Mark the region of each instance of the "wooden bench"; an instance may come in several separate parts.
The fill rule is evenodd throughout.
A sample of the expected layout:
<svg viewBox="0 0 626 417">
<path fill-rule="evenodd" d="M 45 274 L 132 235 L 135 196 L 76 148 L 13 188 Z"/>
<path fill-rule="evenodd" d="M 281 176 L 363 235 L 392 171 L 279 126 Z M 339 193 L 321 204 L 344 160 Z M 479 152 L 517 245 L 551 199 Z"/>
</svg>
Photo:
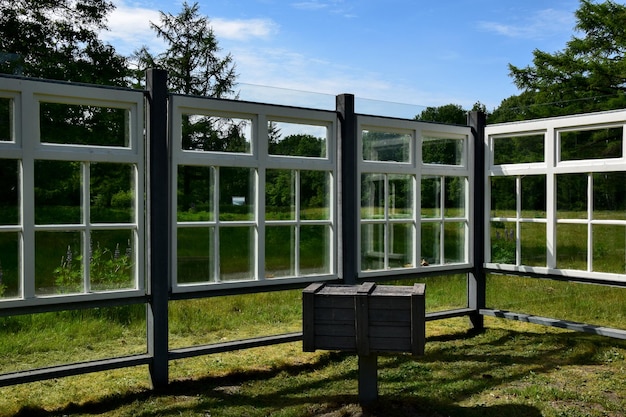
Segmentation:
<svg viewBox="0 0 626 417">
<path fill-rule="evenodd" d="M 359 356 L 359 400 L 363 405 L 376 399 L 378 395 L 377 378 L 377 357 L 379 353 L 410 353 L 414 355 L 423 355 L 425 342 L 425 284 L 417 284 L 406 286 L 377 285 L 371 282 L 366 282 L 360 285 L 329 285 L 322 283 L 311 284 L 303 292 L 303 350 L 309 353 L 318 349 L 354 352 Z"/>
</svg>

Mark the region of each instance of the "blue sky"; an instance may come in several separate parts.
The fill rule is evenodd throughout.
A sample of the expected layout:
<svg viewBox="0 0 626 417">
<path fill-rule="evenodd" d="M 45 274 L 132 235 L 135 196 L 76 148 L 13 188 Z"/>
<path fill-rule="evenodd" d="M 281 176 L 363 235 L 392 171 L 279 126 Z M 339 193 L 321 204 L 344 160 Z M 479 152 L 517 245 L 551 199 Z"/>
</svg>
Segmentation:
<svg viewBox="0 0 626 417">
<path fill-rule="evenodd" d="M 318 93 L 318 98 L 334 103 L 334 94 L 351 93 L 360 98 L 392 103 L 405 103 L 412 106 L 398 110 L 411 112 L 423 106 L 435 106 L 454 103 L 469 109 L 478 100 L 492 110 L 504 99 L 519 92 L 508 75 L 508 62 L 521 67 L 531 64 L 533 49 L 555 52 L 563 49 L 567 41 L 574 35 L 575 11 L 579 6 L 579 0 L 475 0 L 471 1 L 451 0 L 430 1 L 414 0 L 212 0 L 199 2 L 201 13 L 209 18 L 223 53 L 231 53 L 236 64 L 242 99 L 253 99 L 254 94 L 267 94 L 265 86 L 279 88 L 270 93 L 275 98 L 281 95 L 294 96 L 293 90 Z M 175 14 L 181 10 L 182 0 L 113 0 L 118 9 L 109 17 L 109 31 L 101 36 L 124 55 L 146 44 L 152 52 L 159 52 L 163 47 L 149 28 L 149 21 L 159 22 L 158 10 Z"/>
</svg>

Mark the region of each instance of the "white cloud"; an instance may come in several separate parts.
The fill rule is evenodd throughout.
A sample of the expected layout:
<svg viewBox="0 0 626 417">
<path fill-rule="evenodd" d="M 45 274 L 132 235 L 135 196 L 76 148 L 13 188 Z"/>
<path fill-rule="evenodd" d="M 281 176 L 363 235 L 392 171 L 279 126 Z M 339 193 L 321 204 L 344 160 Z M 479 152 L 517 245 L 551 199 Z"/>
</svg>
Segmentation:
<svg viewBox="0 0 626 417">
<path fill-rule="evenodd" d="M 479 21 L 478 26 L 480 29 L 500 35 L 513 38 L 534 39 L 542 39 L 565 30 L 570 33 L 575 23 L 575 18 L 573 12 L 564 10 L 544 9 L 527 16 L 522 15 L 521 19 L 516 19 L 515 23 L 508 23 L 489 21 Z"/>
<path fill-rule="evenodd" d="M 232 20 L 217 18 L 210 21 L 212 27 L 219 40 L 222 38 L 242 41 L 254 38 L 268 38 L 278 32 L 278 25 L 270 19 L 250 19 L 244 20 L 240 19 Z"/>
<path fill-rule="evenodd" d="M 328 8 L 329 5 L 318 1 L 307 1 L 303 2 L 293 3 L 292 6 L 293 7 L 297 9 L 308 10 L 319 10 Z"/>
<path fill-rule="evenodd" d="M 105 31 L 100 34 L 100 38 L 104 41 L 114 45 L 118 53 L 125 55 L 129 55 L 134 51 L 145 45 L 152 49 L 161 49 L 163 45 L 162 41 L 156 38 L 156 35 L 150 27 L 150 21 L 155 22 L 159 21 L 159 12 L 155 10 L 139 7 L 128 6 L 123 2 L 117 0 L 115 10 L 109 15 L 108 22 L 109 31 Z"/>
</svg>

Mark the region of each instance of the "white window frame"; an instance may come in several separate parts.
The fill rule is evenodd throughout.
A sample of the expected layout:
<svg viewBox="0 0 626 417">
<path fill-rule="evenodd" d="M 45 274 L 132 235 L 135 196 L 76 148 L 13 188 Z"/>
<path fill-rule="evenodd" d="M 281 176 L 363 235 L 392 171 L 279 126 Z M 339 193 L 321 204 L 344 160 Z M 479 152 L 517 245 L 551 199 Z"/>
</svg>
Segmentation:
<svg viewBox="0 0 626 417">
<path fill-rule="evenodd" d="M 593 257 L 593 241 L 590 227 L 595 224 L 626 226 L 626 220 L 596 220 L 592 219 L 593 207 L 591 181 L 589 174 L 605 172 L 626 172 L 626 110 L 618 110 L 579 115 L 558 117 L 535 120 L 488 125 L 485 131 L 485 199 L 486 203 L 485 216 L 485 268 L 495 272 L 514 272 L 572 277 L 605 281 L 626 282 L 626 276 L 622 274 L 592 271 Z M 622 127 L 623 131 L 622 146 L 622 157 L 616 158 L 560 161 L 560 132 L 602 129 Z M 558 219 L 556 203 L 556 177 L 560 174 L 574 174 L 577 173 L 588 174 L 588 216 L 584 219 Z M 559 269 L 556 264 L 557 253 L 556 229 L 557 224 L 578 224 L 587 225 L 587 270 Z M 544 134 L 544 162 L 494 165 L 494 140 L 536 134 Z M 530 266 L 521 264 L 520 224 L 525 222 L 546 223 L 546 267 Z M 544 175 L 546 179 L 546 219 L 523 218 L 521 212 L 519 178 L 528 175 Z M 516 265 L 491 262 L 491 247 L 490 226 L 492 221 L 514 222 L 516 226 Z M 491 177 L 516 176 L 516 217 L 491 217 Z"/>
<path fill-rule="evenodd" d="M 182 293 L 206 290 L 278 285 L 299 282 L 310 282 L 337 279 L 337 203 L 335 194 L 337 177 L 336 143 L 337 125 L 336 113 L 327 111 L 267 105 L 247 102 L 172 95 L 170 99 L 170 112 L 172 119 L 170 124 L 172 175 L 170 181 L 172 199 L 171 203 L 172 269 L 172 292 Z M 221 221 L 217 218 L 210 221 L 182 222 L 177 221 L 177 178 L 179 165 L 188 165 L 210 167 L 236 167 L 249 168 L 256 171 L 254 219 L 245 221 Z M 219 256 L 219 228 L 224 225 L 255 228 L 254 241 L 253 278 L 236 281 L 218 281 L 179 284 L 177 278 L 177 239 L 179 227 L 215 227 L 213 251 L 215 256 Z M 329 218 L 321 220 L 302 220 L 297 214 L 295 220 L 265 220 L 265 174 L 267 169 L 304 170 L 316 170 L 330 173 L 329 206 Z M 296 275 L 287 277 L 265 277 L 265 225 L 290 225 L 298 228 L 304 225 L 321 225 L 329 227 L 329 273 L 316 275 L 300 275 L 296 258 Z M 252 120 L 250 154 L 204 151 L 182 151 L 182 130 L 180 121 L 183 114 L 195 114 L 229 118 L 230 117 Z M 268 121 L 320 126 L 326 127 L 326 156 L 318 158 L 276 155 L 268 155 Z M 215 278 L 220 275 L 214 272 Z"/>
<path fill-rule="evenodd" d="M 20 235 L 19 250 L 19 293 L 17 298 L 0 299 L 0 308 L 47 305 L 71 302 L 129 298 L 145 294 L 145 258 L 144 185 L 145 181 L 144 130 L 144 109 L 145 101 L 143 91 L 103 88 L 63 83 L 4 78 L 0 78 L 0 97 L 13 99 L 13 142 L 0 141 L 0 154 L 3 159 L 19 160 L 21 177 L 19 186 L 20 192 L 19 210 L 20 219 L 17 225 L 0 225 L 0 232 L 16 232 Z M 40 139 L 40 102 L 114 108 L 128 111 L 128 145 L 123 147 L 44 143 Z M 49 160 L 82 162 L 81 210 L 83 214 L 81 222 L 74 224 L 35 225 L 34 168 L 35 160 Z M 40 231 L 69 231 L 81 232 L 84 236 L 81 251 L 83 258 L 83 293 L 37 295 L 35 285 L 35 232 Z M 92 162 L 122 163 L 135 166 L 133 222 L 125 223 L 93 223 L 89 222 L 90 202 L 88 196 L 90 191 L 88 165 Z M 101 230 L 130 230 L 134 236 L 134 288 L 92 292 L 89 287 L 89 238 L 91 232 Z"/>
<path fill-rule="evenodd" d="M 474 159 L 472 151 L 474 142 L 470 127 L 440 124 L 382 117 L 358 115 L 357 124 L 358 145 L 357 154 L 358 168 L 357 205 L 359 224 L 384 224 L 386 231 L 393 223 L 410 223 L 414 229 L 412 267 L 388 268 L 387 259 L 390 253 L 385 253 L 384 269 L 364 270 L 361 263 L 362 243 L 361 227 L 358 228 L 357 235 L 358 252 L 357 267 L 360 278 L 401 275 L 429 271 L 444 271 L 452 273 L 457 270 L 467 269 L 473 266 L 473 250 L 470 244 L 473 240 L 473 217 Z M 361 215 L 361 175 L 370 173 L 384 175 L 395 174 L 410 175 L 414 177 L 413 208 L 413 217 L 409 219 L 390 219 L 386 215 L 384 219 L 363 219 Z M 426 176 L 445 177 L 466 177 L 464 201 L 465 205 L 464 216 L 456 218 L 445 218 L 442 203 L 440 216 L 435 218 L 421 218 L 421 179 Z M 410 135 L 411 139 L 408 162 L 376 161 L 363 160 L 362 131 L 377 131 Z M 423 137 L 463 140 L 462 165 L 427 164 L 422 162 L 422 141 Z M 454 263 L 444 263 L 443 238 L 444 222 L 461 222 L 465 223 L 464 244 L 464 262 Z M 432 265 L 421 265 L 421 223 L 438 222 L 441 226 L 440 255 L 442 264 Z M 390 240 L 386 234 L 385 241 Z M 387 245 L 385 252 L 389 251 Z"/>
</svg>

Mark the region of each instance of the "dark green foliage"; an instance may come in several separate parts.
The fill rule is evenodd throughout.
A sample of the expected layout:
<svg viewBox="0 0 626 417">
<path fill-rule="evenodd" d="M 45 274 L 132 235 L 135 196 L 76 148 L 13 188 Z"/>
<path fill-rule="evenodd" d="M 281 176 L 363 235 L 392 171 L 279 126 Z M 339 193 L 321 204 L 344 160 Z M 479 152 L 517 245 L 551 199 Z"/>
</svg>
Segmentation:
<svg viewBox="0 0 626 417">
<path fill-rule="evenodd" d="M 60 80 L 110 85 L 125 85 L 128 73 L 126 59 L 117 54 L 112 46 L 103 43 L 98 37 L 98 32 L 106 27 L 106 16 L 114 9 L 112 1 L 103 0 L 0 0 L 0 52 L 4 53 L 4 59 L 0 59 L 0 72 Z"/>
</svg>

